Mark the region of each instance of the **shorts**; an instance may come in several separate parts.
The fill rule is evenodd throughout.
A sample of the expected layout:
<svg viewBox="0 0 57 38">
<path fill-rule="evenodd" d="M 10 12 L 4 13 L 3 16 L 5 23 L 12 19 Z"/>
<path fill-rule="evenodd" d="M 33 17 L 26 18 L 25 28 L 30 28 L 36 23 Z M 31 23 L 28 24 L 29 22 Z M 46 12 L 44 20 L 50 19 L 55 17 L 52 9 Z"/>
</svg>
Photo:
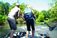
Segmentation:
<svg viewBox="0 0 57 38">
<path fill-rule="evenodd" d="M 16 24 L 16 23 L 15 19 L 8 18 L 8 22 L 11 29 L 12 30 L 16 30 L 17 29 Z"/>
<path fill-rule="evenodd" d="M 34 21 L 35 20 L 31 19 L 26 21 L 27 29 L 29 31 L 31 31 L 31 28 L 33 32 L 35 30 Z"/>
</svg>

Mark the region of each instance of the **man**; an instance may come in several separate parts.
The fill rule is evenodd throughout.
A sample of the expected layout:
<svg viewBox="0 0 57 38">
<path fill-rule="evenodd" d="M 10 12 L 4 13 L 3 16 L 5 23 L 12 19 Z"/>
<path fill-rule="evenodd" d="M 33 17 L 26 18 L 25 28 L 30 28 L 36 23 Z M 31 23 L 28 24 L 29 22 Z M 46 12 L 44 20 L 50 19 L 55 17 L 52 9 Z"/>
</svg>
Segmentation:
<svg viewBox="0 0 57 38">
<path fill-rule="evenodd" d="M 8 22 L 11 30 L 10 34 L 10 38 L 13 38 L 13 34 L 17 28 L 16 25 L 16 17 L 17 19 L 19 15 L 18 12 L 20 12 L 19 4 L 17 3 L 15 7 L 9 12 L 8 17 Z"/>
<path fill-rule="evenodd" d="M 35 18 L 34 14 L 33 14 L 31 9 L 28 7 L 25 9 L 24 16 L 24 18 L 26 22 L 27 27 L 26 38 L 28 38 L 28 35 L 31 30 L 32 28 L 32 38 L 34 38 L 34 34 L 35 30 L 34 23 Z M 31 26 L 31 29 L 30 28 Z"/>
</svg>

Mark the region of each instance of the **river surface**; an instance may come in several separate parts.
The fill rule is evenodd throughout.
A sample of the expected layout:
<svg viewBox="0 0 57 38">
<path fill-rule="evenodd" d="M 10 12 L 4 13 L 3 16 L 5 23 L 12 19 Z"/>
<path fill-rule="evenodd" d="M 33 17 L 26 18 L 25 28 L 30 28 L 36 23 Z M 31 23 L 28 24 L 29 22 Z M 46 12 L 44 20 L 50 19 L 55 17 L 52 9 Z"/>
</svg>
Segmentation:
<svg viewBox="0 0 57 38">
<path fill-rule="evenodd" d="M 48 34 L 46 35 L 50 36 L 50 38 L 57 38 L 57 27 L 52 31 L 51 32 L 47 26 L 39 25 L 37 26 L 35 26 L 35 38 L 38 37 L 36 38 L 40 37 L 40 34 Z M 0 38 L 4 38 L 10 31 L 10 29 L 6 28 L 8 29 L 0 29 Z M 22 31 L 26 31 L 26 26 L 20 26 L 22 27 L 18 26 L 17 27 L 17 31 L 22 32 Z"/>
</svg>

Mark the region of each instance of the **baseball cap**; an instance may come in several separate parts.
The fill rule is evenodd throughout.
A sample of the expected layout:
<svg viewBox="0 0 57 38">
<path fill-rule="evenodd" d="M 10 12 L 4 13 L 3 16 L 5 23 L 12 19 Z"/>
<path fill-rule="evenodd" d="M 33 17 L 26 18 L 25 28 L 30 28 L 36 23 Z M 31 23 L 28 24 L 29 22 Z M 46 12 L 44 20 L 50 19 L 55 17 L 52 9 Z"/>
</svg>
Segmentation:
<svg viewBox="0 0 57 38">
<path fill-rule="evenodd" d="M 19 5 L 19 3 L 16 3 L 16 5 Z"/>
</svg>

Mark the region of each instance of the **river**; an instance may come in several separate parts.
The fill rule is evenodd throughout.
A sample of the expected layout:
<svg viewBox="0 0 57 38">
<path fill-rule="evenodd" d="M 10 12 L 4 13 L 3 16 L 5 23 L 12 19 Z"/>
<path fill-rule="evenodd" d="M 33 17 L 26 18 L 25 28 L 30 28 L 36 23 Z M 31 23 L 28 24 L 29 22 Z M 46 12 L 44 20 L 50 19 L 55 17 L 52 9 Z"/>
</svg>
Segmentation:
<svg viewBox="0 0 57 38">
<path fill-rule="evenodd" d="M 37 25 L 39 26 L 35 26 L 35 37 L 38 37 L 36 38 L 40 37 L 40 34 L 46 34 L 51 38 L 57 38 L 57 27 L 52 31 L 50 31 L 48 27 L 43 25 Z M 0 29 L 0 38 L 4 38 L 10 31 L 10 29 L 6 28 L 8 29 Z M 18 26 L 17 27 L 17 31 L 21 32 L 22 31 L 26 31 L 26 26 L 20 26 L 22 27 Z"/>
</svg>

